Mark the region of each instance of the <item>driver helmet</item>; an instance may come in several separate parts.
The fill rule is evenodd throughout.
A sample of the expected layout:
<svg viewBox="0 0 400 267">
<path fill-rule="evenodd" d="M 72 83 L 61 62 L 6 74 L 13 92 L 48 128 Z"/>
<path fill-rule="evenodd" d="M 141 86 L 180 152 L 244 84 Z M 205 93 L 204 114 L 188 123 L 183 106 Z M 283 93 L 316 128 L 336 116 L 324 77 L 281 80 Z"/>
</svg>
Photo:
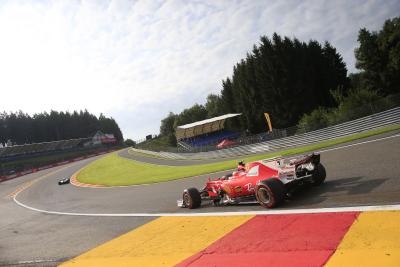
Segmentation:
<svg viewBox="0 0 400 267">
<path fill-rule="evenodd" d="M 243 161 L 240 161 L 238 164 L 237 171 L 241 172 L 239 171 L 245 171 L 245 163 L 244 165 Z"/>
</svg>

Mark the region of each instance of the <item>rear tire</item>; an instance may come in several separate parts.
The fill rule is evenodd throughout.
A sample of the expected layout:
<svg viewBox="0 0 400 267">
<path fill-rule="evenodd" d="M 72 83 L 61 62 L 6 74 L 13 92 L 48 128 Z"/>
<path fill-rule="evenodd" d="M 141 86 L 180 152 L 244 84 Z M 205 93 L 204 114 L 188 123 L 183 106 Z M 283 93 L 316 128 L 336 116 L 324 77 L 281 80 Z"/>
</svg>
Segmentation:
<svg viewBox="0 0 400 267">
<path fill-rule="evenodd" d="M 201 197 L 199 191 L 195 188 L 189 188 L 184 190 L 183 197 L 184 204 L 187 208 L 192 209 L 194 209 L 200 207 L 201 203 Z"/>
<path fill-rule="evenodd" d="M 312 177 L 313 183 L 314 186 L 318 186 L 322 184 L 325 180 L 326 176 L 326 170 L 324 166 L 320 163 L 317 165 Z"/>
<path fill-rule="evenodd" d="M 255 192 L 256 198 L 260 205 L 261 205 L 266 208 L 271 208 L 275 207 L 281 203 L 284 199 L 286 192 L 286 190 L 284 185 L 280 180 L 273 178 L 272 178 L 265 180 L 261 181 L 257 184 Z"/>
</svg>

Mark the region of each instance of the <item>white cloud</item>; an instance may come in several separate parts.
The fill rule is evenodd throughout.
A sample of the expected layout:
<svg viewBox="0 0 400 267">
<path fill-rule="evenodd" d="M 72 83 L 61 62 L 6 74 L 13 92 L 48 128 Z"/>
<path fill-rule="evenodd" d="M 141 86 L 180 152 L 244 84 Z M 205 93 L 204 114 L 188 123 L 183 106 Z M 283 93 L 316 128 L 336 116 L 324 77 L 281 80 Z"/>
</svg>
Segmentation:
<svg viewBox="0 0 400 267">
<path fill-rule="evenodd" d="M 207 1 L 51 1 L 47 2 L 13 1 L 2 1 L 0 5 L 0 80 L 1 110 L 21 110 L 31 113 L 51 110 L 67 110 L 86 109 L 97 114 L 101 112 L 114 117 L 120 125 L 125 136 L 136 139 L 148 134 L 158 132 L 160 121 L 169 111 L 178 112 L 198 102 L 203 103 L 208 93 L 218 93 L 221 88 L 221 80 L 231 75 L 233 65 L 249 52 L 262 34 L 270 36 L 274 32 L 303 40 L 315 39 L 321 42 L 329 40 L 344 57 L 350 71 L 354 71 L 354 52 L 358 30 L 362 27 L 374 30 L 380 29 L 385 19 L 397 15 L 400 4 L 395 1 Z"/>
</svg>

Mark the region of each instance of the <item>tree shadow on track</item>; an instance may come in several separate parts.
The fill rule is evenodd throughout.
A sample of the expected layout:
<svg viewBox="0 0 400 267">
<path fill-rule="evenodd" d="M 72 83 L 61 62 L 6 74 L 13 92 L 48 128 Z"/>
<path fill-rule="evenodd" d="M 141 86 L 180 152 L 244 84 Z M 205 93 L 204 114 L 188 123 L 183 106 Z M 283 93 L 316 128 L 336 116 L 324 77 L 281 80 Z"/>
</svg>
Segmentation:
<svg viewBox="0 0 400 267">
<path fill-rule="evenodd" d="M 318 187 L 308 186 L 304 186 L 294 193 L 292 197 L 288 199 L 282 207 L 287 208 L 291 208 L 301 206 L 308 206 L 310 205 L 319 206 L 325 201 L 330 206 L 336 201 L 339 206 L 356 204 L 359 205 L 363 203 L 366 204 L 370 204 L 371 200 L 368 196 L 372 191 L 390 179 L 383 178 L 379 179 L 368 180 L 362 179 L 365 177 L 358 176 L 354 177 L 344 178 L 328 181 Z M 376 202 L 376 199 L 372 199 L 372 202 Z"/>
</svg>

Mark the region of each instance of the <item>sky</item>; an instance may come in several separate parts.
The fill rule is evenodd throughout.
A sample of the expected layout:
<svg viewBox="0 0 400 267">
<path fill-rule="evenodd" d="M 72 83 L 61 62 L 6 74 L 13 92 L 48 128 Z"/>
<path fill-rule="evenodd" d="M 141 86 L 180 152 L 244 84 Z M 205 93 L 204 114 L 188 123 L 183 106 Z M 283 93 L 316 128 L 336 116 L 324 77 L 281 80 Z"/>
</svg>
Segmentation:
<svg viewBox="0 0 400 267">
<path fill-rule="evenodd" d="M 223 79 L 232 75 L 233 66 L 246 55 L 264 34 L 270 38 L 275 31 L 282 36 L 295 37 L 302 41 L 316 40 L 320 42 L 329 41 L 343 57 L 349 72 L 356 72 L 354 54 L 359 29 L 364 27 L 370 30 L 380 30 L 385 20 L 400 15 L 400 1 L 396 0 L 292 1 L 253 0 L 241 1 L 203 0 L 161 1 L 156 0 L 134 1 L 130 0 L 88 1 L 35 1 L 1 0 L 0 5 L 0 111 L 21 111 L 31 114 L 53 110 L 62 111 L 87 110 L 97 116 L 101 113 L 116 120 L 126 138 L 137 140 L 142 139 L 148 134 L 158 134 L 161 120 L 171 112 L 178 113 L 196 103 L 205 104 L 207 94 L 220 94 Z"/>
</svg>

